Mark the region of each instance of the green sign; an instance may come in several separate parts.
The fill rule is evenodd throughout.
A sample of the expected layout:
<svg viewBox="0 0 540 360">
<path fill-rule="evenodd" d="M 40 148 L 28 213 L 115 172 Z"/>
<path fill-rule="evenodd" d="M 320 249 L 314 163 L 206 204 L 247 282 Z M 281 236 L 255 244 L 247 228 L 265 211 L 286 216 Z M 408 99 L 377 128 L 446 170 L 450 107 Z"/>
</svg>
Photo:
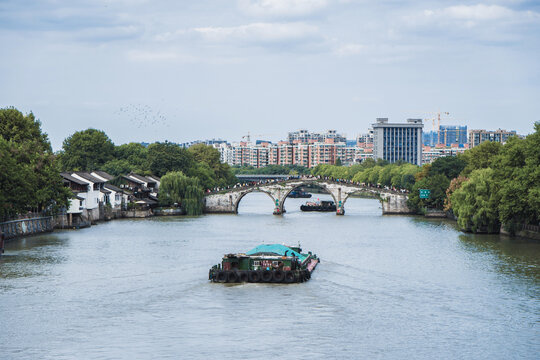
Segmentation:
<svg viewBox="0 0 540 360">
<path fill-rule="evenodd" d="M 419 197 L 422 199 L 428 199 L 430 196 L 431 189 L 419 189 Z"/>
</svg>

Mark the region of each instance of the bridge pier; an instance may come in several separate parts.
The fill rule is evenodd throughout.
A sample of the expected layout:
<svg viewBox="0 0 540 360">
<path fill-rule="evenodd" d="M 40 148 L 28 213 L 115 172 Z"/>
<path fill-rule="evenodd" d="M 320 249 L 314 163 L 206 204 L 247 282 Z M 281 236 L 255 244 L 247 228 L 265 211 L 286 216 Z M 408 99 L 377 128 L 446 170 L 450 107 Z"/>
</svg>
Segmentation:
<svg viewBox="0 0 540 360">
<path fill-rule="evenodd" d="M 281 208 L 279 198 L 276 198 L 275 201 L 275 207 L 273 213 L 273 215 L 282 215 L 283 213 L 282 206 Z"/>
<path fill-rule="evenodd" d="M 337 190 L 337 196 L 336 211 L 336 215 L 343 215 L 345 214 L 344 205 L 341 198 L 342 194 L 341 188 L 340 186 Z"/>
</svg>

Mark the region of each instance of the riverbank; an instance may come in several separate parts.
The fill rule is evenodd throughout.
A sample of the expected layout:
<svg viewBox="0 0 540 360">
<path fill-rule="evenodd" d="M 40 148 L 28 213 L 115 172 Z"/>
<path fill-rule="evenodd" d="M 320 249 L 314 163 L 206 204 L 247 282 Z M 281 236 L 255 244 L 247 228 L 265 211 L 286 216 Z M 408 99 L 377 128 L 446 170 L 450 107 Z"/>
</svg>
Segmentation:
<svg viewBox="0 0 540 360">
<path fill-rule="evenodd" d="M 71 214 L 62 214 L 51 216 L 36 216 L 25 218 L 17 219 L 0 223 L 0 230 L 4 235 L 5 240 L 13 240 L 24 237 L 52 232 L 56 229 L 78 229 L 90 227 L 93 225 L 118 219 L 141 218 L 145 218 L 157 216 L 173 216 L 184 215 L 183 209 L 177 208 L 155 208 L 157 209 L 133 210 L 129 210 L 107 211 L 101 212 L 94 218 L 90 216 L 74 218 Z"/>
</svg>

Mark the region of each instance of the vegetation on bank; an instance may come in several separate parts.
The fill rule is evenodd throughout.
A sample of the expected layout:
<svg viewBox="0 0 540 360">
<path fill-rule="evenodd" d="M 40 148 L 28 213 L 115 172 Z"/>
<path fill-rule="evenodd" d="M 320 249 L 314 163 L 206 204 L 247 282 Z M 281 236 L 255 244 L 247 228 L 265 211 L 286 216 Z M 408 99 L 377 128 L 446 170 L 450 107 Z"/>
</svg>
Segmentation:
<svg viewBox="0 0 540 360">
<path fill-rule="evenodd" d="M 540 221 L 540 122 L 536 122 L 535 131 L 524 139 L 513 137 L 504 145 L 492 143 L 484 143 L 470 150 L 464 154 L 467 164 L 462 174 L 468 179 L 450 194 L 449 199 L 452 210 L 457 217 L 459 225 L 466 230 L 475 231 L 497 232 L 501 224 L 511 233 L 515 232 L 521 224 L 539 225 Z"/>
<path fill-rule="evenodd" d="M 30 211 L 52 213 L 67 205 L 72 193 L 64 187 L 59 171 L 84 171 L 103 170 L 116 176 L 133 172 L 145 175 L 152 174 L 162 177 L 159 201 L 162 206 L 181 205 L 189 215 L 201 214 L 204 190 L 235 184 L 235 174 L 309 174 L 407 190 L 409 194 L 408 206 L 418 213 L 433 209 L 453 212 L 462 230 L 477 232 L 498 232 L 502 224 L 512 234 L 523 224 L 540 225 L 540 123 L 535 123 L 535 132 L 523 139 L 512 136 L 505 145 L 492 142 L 485 142 L 456 157 L 444 157 L 421 167 L 407 163 L 390 163 L 370 159 L 349 167 L 337 165 L 320 165 L 310 170 L 304 167 L 272 165 L 265 168 L 239 167 L 232 168 L 221 162 L 218 150 L 200 143 L 187 149 L 168 142 L 156 142 L 146 147 L 135 142 L 116 146 L 102 130 L 90 129 L 76 132 L 64 140 L 62 151 L 54 155 L 47 135 L 41 131 L 41 125 L 32 113 L 25 115 L 13 108 L 0 109 L 0 220 Z M 419 189 L 431 190 L 429 199 L 420 199 Z"/>
<path fill-rule="evenodd" d="M 376 161 L 369 159 L 360 164 L 349 167 L 330 165 L 320 165 L 312 169 L 312 174 L 339 179 L 345 179 L 368 184 L 406 189 L 410 191 L 408 205 L 411 209 L 420 214 L 433 209 L 453 212 L 462 230 L 476 232 L 498 232 L 502 224 L 510 233 L 514 233 L 523 224 L 540 225 L 540 123 L 535 123 L 535 132 L 524 139 L 512 136 L 505 145 L 494 142 L 486 142 L 455 157 L 443 157 L 421 167 L 405 163 L 389 164 L 383 161 Z M 419 189 L 430 189 L 430 198 L 420 199 Z"/>
<path fill-rule="evenodd" d="M 174 172 L 169 172 L 161 178 L 160 190 L 158 195 L 160 204 L 168 207 L 182 205 L 183 210 L 185 211 L 187 215 L 198 215 L 202 214 L 202 201 L 204 194 L 201 188 L 200 180 L 196 177 L 189 177 L 185 175 L 180 171 L 172 171 Z"/>
<path fill-rule="evenodd" d="M 47 135 L 41 131 L 41 124 L 32 113 L 25 115 L 13 108 L 0 109 L 0 219 L 5 219 L 29 211 L 54 213 L 61 208 L 67 206 L 72 191 L 64 187 L 60 172 L 102 170 L 117 176 L 134 172 L 143 175 L 151 174 L 165 178 L 166 196 L 159 197 L 162 205 L 180 204 L 188 214 L 200 214 L 202 210 L 202 195 L 206 189 L 225 186 L 236 183 L 237 179 L 228 165 L 221 162 L 218 150 L 200 143 L 187 149 L 176 144 L 165 142 L 156 142 L 146 147 L 138 143 L 132 143 L 116 146 L 103 130 L 89 129 L 76 132 L 64 140 L 61 152 L 54 154 Z M 167 173 L 172 173 L 168 179 Z"/>
<path fill-rule="evenodd" d="M 414 183 L 414 175 L 419 171 L 419 167 L 411 164 L 403 162 L 391 164 L 383 160 L 367 159 L 361 163 L 353 165 L 349 167 L 334 165 L 319 165 L 313 168 L 311 172 L 314 176 L 330 177 L 336 179 L 343 179 L 350 180 L 361 183 L 385 186 L 411 190 Z"/>
<path fill-rule="evenodd" d="M 309 168 L 297 165 L 269 165 L 265 167 L 261 168 L 257 168 L 250 166 L 245 165 L 243 166 L 233 166 L 232 170 L 235 175 L 255 175 L 253 174 L 262 175 L 306 175 L 311 173 Z"/>
<path fill-rule="evenodd" d="M 0 219 L 5 220 L 18 214 L 30 212 L 37 212 L 54 213 L 60 208 L 67 205 L 70 191 L 64 187 L 59 172 L 59 167 L 47 136 L 41 129 L 41 124 L 32 113 L 25 115 L 13 108 L 0 109 Z"/>
<path fill-rule="evenodd" d="M 170 142 L 155 142 L 146 147 L 139 143 L 131 143 L 115 146 L 108 136 L 102 131 L 94 129 L 89 129 L 76 132 L 63 142 L 62 150 L 58 155 L 62 169 L 66 171 L 83 171 L 102 170 L 116 176 L 133 172 L 144 175 L 152 174 L 162 178 L 159 200 L 161 206 L 181 206 L 188 215 L 202 214 L 202 198 L 205 190 L 234 184 L 237 180 L 230 167 L 220 161 L 220 154 L 218 150 L 204 144 L 197 144 L 187 149 Z"/>
</svg>

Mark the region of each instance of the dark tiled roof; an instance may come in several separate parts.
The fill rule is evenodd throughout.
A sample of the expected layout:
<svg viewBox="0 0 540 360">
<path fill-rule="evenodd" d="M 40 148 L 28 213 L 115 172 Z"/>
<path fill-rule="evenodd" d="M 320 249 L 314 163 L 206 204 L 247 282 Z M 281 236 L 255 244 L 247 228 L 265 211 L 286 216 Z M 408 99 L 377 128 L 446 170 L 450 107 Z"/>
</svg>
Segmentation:
<svg viewBox="0 0 540 360">
<path fill-rule="evenodd" d="M 130 177 L 127 175 L 122 175 L 123 178 L 127 180 L 140 185 L 144 185 L 144 182 Z"/>
<path fill-rule="evenodd" d="M 145 198 L 143 199 L 136 199 L 136 203 L 144 202 L 145 203 L 149 205 L 159 204 L 158 203 L 158 202 L 151 199 Z"/>
<path fill-rule="evenodd" d="M 124 190 L 122 189 L 121 189 L 111 184 L 107 183 L 103 186 L 107 189 L 117 192 L 121 192 Z"/>
<path fill-rule="evenodd" d="M 127 176 L 131 176 L 145 183 L 155 183 L 156 181 L 150 178 L 136 174 L 132 173 Z"/>
<path fill-rule="evenodd" d="M 63 177 L 63 178 L 67 180 L 75 183 L 80 185 L 84 185 L 86 186 L 89 184 L 79 179 L 74 177 L 71 174 L 63 172 L 59 174 Z"/>
<path fill-rule="evenodd" d="M 100 192 L 105 194 L 109 194 L 112 192 L 106 189 L 100 189 Z"/>
<path fill-rule="evenodd" d="M 94 171 L 92 172 L 103 178 L 109 181 L 114 179 L 114 176 L 111 175 L 106 172 L 102 171 Z"/>
<path fill-rule="evenodd" d="M 90 174 L 86 172 L 75 172 L 77 175 L 93 183 L 104 183 L 104 181 L 95 177 Z"/>
</svg>

